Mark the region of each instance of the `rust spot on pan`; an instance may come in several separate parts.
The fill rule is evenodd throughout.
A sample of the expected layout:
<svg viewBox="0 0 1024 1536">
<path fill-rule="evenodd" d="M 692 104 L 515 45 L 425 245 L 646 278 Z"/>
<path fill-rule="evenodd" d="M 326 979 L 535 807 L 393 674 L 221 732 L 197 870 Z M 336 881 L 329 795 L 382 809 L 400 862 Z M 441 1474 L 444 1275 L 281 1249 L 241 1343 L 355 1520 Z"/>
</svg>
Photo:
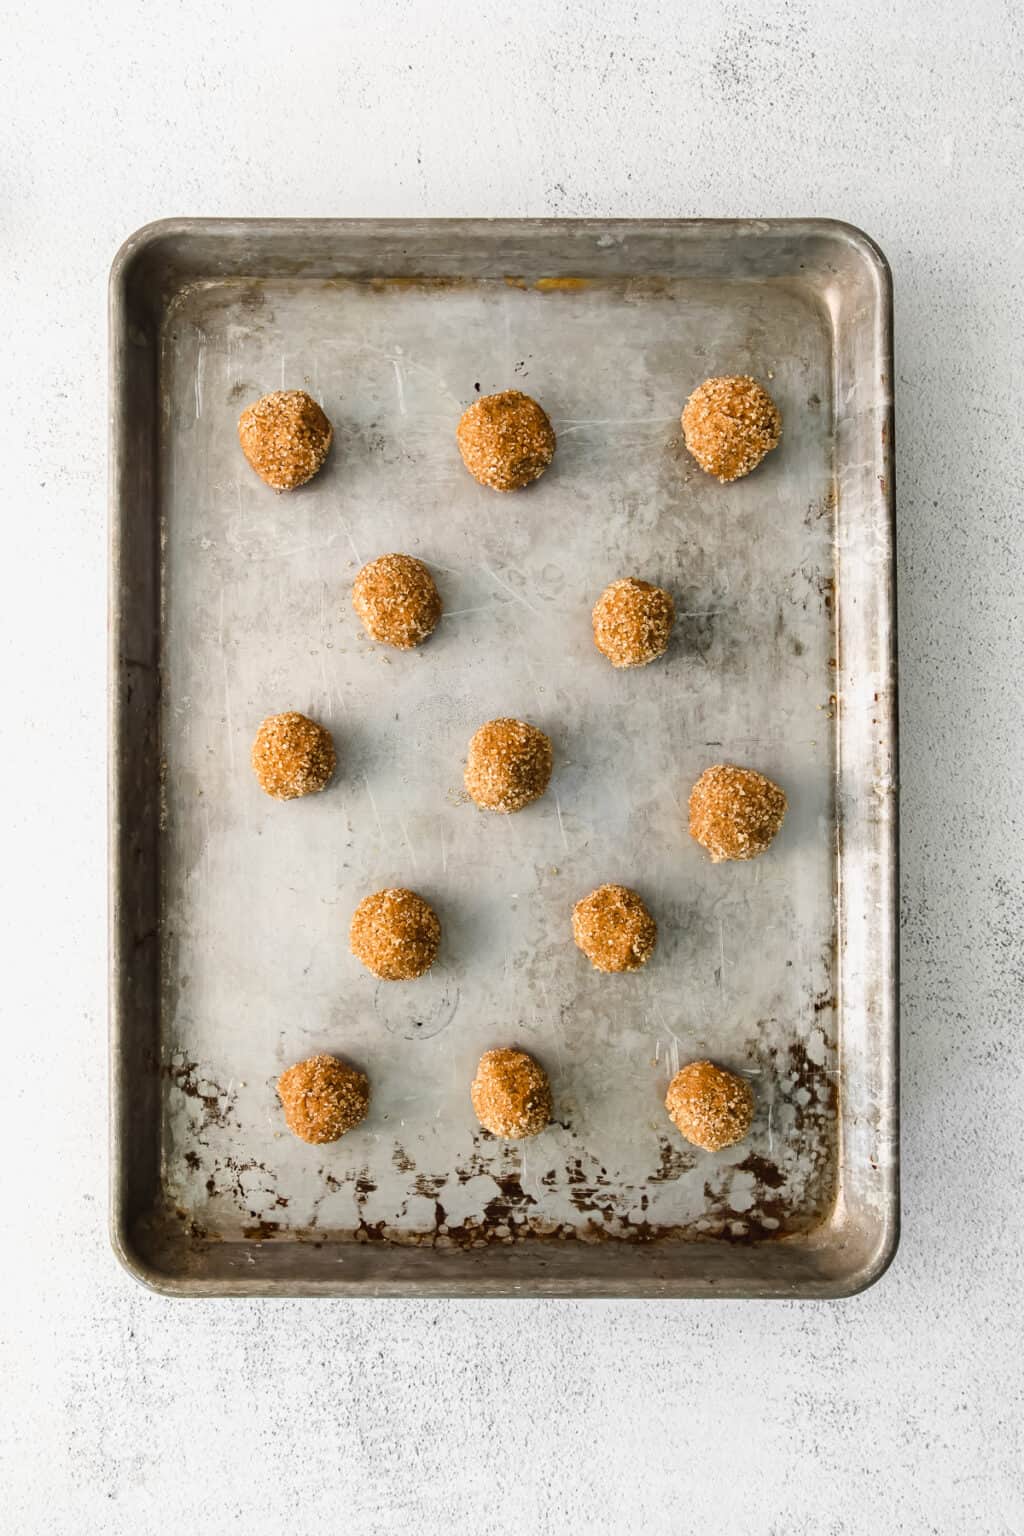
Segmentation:
<svg viewBox="0 0 1024 1536">
<path fill-rule="evenodd" d="M 437 292 L 474 286 L 477 280 L 463 275 L 450 276 L 423 274 L 407 274 L 399 276 L 376 276 L 368 279 L 368 286 L 376 292 L 420 290 L 426 292 Z"/>
<path fill-rule="evenodd" d="M 281 1223 L 274 1221 L 261 1220 L 254 1224 L 243 1227 L 242 1232 L 246 1239 L 256 1241 L 262 1241 L 274 1238 L 281 1231 Z"/>
</svg>

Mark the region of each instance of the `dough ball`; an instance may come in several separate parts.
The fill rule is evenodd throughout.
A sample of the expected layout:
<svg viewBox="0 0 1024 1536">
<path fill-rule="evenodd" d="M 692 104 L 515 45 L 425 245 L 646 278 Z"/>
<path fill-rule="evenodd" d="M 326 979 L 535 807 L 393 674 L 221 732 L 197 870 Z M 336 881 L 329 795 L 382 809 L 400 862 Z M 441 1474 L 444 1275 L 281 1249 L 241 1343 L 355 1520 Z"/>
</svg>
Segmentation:
<svg viewBox="0 0 1024 1536">
<path fill-rule="evenodd" d="M 327 456 L 333 437 L 332 426 L 318 403 L 302 390 L 276 391 L 264 396 L 244 410 L 239 420 L 238 435 L 243 452 L 250 465 L 266 484 L 278 491 L 294 489 L 308 481 L 320 470 Z"/>
<path fill-rule="evenodd" d="M 432 633 L 441 616 L 442 606 L 437 588 L 428 568 L 416 558 L 400 553 L 384 554 L 361 568 L 354 580 L 352 597 L 353 606 L 371 639 L 405 650 L 415 648 Z"/>
<path fill-rule="evenodd" d="M 495 1136 L 511 1139 L 533 1136 L 544 1130 L 551 1120 L 552 1102 L 549 1081 L 544 1069 L 525 1052 L 509 1049 L 497 1049 L 485 1052 L 481 1058 L 471 1088 L 473 1108 L 481 1125 Z"/>
<path fill-rule="evenodd" d="M 573 937 L 576 943 L 597 970 L 608 973 L 632 972 L 640 969 L 649 959 L 654 950 L 657 937 L 657 925 L 638 893 L 622 885 L 604 884 L 577 903 L 572 914 Z"/>
<path fill-rule="evenodd" d="M 669 1116 L 683 1137 L 692 1144 L 706 1151 L 717 1151 L 741 1141 L 746 1135 L 754 1118 L 755 1102 L 751 1088 L 745 1079 L 718 1067 L 708 1060 L 689 1063 L 677 1073 L 669 1085 L 665 1102 Z"/>
<path fill-rule="evenodd" d="M 555 435 L 545 411 L 530 397 L 517 390 L 507 390 L 476 400 L 464 413 L 457 427 L 457 441 L 465 466 L 477 481 L 498 491 L 511 491 L 525 486 L 540 476 L 552 461 L 556 445 Z"/>
<path fill-rule="evenodd" d="M 498 718 L 480 727 L 469 743 L 464 779 L 466 790 L 478 807 L 503 813 L 515 813 L 544 794 L 550 780 L 552 769 L 552 750 L 550 740 L 543 732 L 526 722 L 509 718 Z"/>
<path fill-rule="evenodd" d="M 682 424 L 686 446 L 703 470 L 726 484 L 750 473 L 778 443 L 781 435 L 781 415 L 770 395 L 750 376 L 729 376 L 708 379 L 691 394 L 682 413 Z"/>
<path fill-rule="evenodd" d="M 592 617 L 595 645 L 616 669 L 643 666 L 661 656 L 667 649 L 674 621 L 674 602 L 669 593 L 656 586 L 634 577 L 626 577 L 613 582 L 603 591 L 594 608 Z"/>
<path fill-rule="evenodd" d="M 355 910 L 350 927 L 350 946 L 352 954 L 374 975 L 382 980 L 397 981 L 417 978 L 429 970 L 437 954 L 441 933 L 441 924 L 433 909 L 415 892 L 402 888 L 392 888 L 379 891 L 363 899 Z"/>
<path fill-rule="evenodd" d="M 336 755 L 331 732 L 295 710 L 266 718 L 259 728 L 251 752 L 252 768 L 261 787 L 269 796 L 279 800 L 288 800 L 323 790 L 331 780 L 336 766 Z"/>
<path fill-rule="evenodd" d="M 709 853 L 713 862 L 751 859 L 767 849 L 781 828 L 787 807 L 786 795 L 782 789 L 757 771 L 728 764 L 720 764 L 704 770 L 689 795 L 689 832 Z"/>
<path fill-rule="evenodd" d="M 288 1127 L 300 1140 L 313 1144 L 332 1143 L 360 1123 L 367 1114 L 370 1096 L 368 1079 L 365 1075 L 330 1055 L 318 1054 L 287 1069 L 279 1078 L 277 1088 Z"/>
</svg>

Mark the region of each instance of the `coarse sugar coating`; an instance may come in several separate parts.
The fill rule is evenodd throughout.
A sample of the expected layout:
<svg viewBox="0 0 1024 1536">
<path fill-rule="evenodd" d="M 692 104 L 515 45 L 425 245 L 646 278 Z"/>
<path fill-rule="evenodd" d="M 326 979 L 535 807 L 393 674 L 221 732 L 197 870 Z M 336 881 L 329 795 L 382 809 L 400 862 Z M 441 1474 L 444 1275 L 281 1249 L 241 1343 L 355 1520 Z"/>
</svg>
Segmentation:
<svg viewBox="0 0 1024 1536">
<path fill-rule="evenodd" d="M 464 779 L 466 790 L 479 808 L 506 813 L 515 813 L 545 793 L 550 780 L 553 760 L 551 742 L 543 732 L 529 723 L 511 718 L 498 718 L 483 725 L 474 734 L 469 744 Z"/>
<path fill-rule="evenodd" d="M 674 603 L 670 593 L 637 577 L 625 577 L 612 582 L 602 593 L 594 607 L 592 617 L 594 639 L 597 647 L 616 669 L 643 666 L 661 656 L 668 647 L 674 621 Z"/>
<path fill-rule="evenodd" d="M 674 1077 L 669 1085 L 665 1102 L 669 1116 L 682 1136 L 692 1144 L 706 1151 L 718 1151 L 741 1141 L 749 1130 L 755 1111 L 754 1095 L 746 1080 L 719 1067 L 706 1059 L 687 1064 Z"/>
<path fill-rule="evenodd" d="M 689 832 L 709 853 L 713 862 L 751 859 L 766 851 L 782 826 L 787 807 L 786 795 L 781 788 L 756 770 L 720 763 L 705 770 L 693 786 L 689 798 Z"/>
<path fill-rule="evenodd" d="M 572 916 L 572 928 L 575 942 L 597 970 L 608 973 L 621 973 L 639 970 L 649 959 L 654 950 L 657 937 L 657 925 L 639 894 L 630 888 L 614 884 L 604 884 L 576 904 Z"/>
<path fill-rule="evenodd" d="M 527 1053 L 511 1049 L 496 1049 L 485 1052 L 481 1058 L 471 1088 L 473 1108 L 481 1125 L 495 1136 L 511 1139 L 533 1136 L 545 1129 L 551 1120 L 552 1102 L 549 1080 L 543 1068 Z"/>
<path fill-rule="evenodd" d="M 238 423 L 238 436 L 244 454 L 250 465 L 266 484 L 278 491 L 294 489 L 310 480 L 322 467 L 332 443 L 333 429 L 321 406 L 302 390 L 282 390 L 265 395 L 244 410 Z"/>
<path fill-rule="evenodd" d="M 270 797 L 283 801 L 322 791 L 331 780 L 336 766 L 336 755 L 331 732 L 297 711 L 289 711 L 266 718 L 260 726 L 251 750 L 252 768 L 261 787 Z"/>
<path fill-rule="evenodd" d="M 551 463 L 556 447 L 556 437 L 547 414 L 537 402 L 520 391 L 512 389 L 480 398 L 468 407 L 459 421 L 456 434 L 459 448 L 465 466 L 477 481 L 496 490 L 504 492 L 522 488 L 540 476 Z"/>
<path fill-rule="evenodd" d="M 383 555 L 363 566 L 355 578 L 352 595 L 353 606 L 369 635 L 375 640 L 403 650 L 412 649 L 429 637 L 440 619 L 442 606 L 437 587 L 427 566 L 414 557 L 398 552 Z"/>
<path fill-rule="evenodd" d="M 441 925 L 436 913 L 422 897 L 407 888 L 388 888 L 369 895 L 360 902 L 352 918 L 350 929 L 350 946 L 352 954 L 377 978 L 389 981 L 409 980 L 423 975 L 433 964 L 440 943 Z"/>
<path fill-rule="evenodd" d="M 781 415 L 770 395 L 751 376 L 726 376 L 708 379 L 691 394 L 682 413 L 682 424 L 686 446 L 702 469 L 725 484 L 749 474 L 778 443 L 781 435 Z"/>
<path fill-rule="evenodd" d="M 318 1054 L 287 1069 L 278 1080 L 277 1089 L 288 1127 L 299 1139 L 312 1144 L 321 1144 L 335 1141 L 359 1124 L 366 1116 L 369 1104 L 369 1082 L 365 1075 L 328 1054 Z"/>
</svg>

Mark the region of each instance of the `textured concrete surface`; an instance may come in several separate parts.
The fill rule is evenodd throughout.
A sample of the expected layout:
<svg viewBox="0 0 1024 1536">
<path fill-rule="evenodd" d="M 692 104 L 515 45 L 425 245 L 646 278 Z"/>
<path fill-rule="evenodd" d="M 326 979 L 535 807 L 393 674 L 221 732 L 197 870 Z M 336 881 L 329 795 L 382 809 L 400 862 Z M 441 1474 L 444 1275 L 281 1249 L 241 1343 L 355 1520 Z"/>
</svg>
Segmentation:
<svg viewBox="0 0 1024 1536">
<path fill-rule="evenodd" d="M 2 1274 L 0 1480 L 4 1528 L 25 1533 L 202 1530 L 480 1532 L 1005 1533 L 1024 1530 L 1020 1273 L 1021 809 L 1021 339 L 1022 21 L 1011 3 L 670 4 L 430 5 L 126 3 L 101 8 L 15 0 L 2 35 L 3 459 L 7 492 L 2 593 L 5 1063 L 0 1191 L 6 1223 Z M 105 278 L 121 236 L 162 213 L 227 214 L 835 214 L 864 226 L 887 250 L 896 277 L 904 823 L 905 1238 L 895 1266 L 875 1290 L 842 1304 L 175 1304 L 148 1297 L 116 1270 L 105 1240 L 104 852 Z"/>
</svg>

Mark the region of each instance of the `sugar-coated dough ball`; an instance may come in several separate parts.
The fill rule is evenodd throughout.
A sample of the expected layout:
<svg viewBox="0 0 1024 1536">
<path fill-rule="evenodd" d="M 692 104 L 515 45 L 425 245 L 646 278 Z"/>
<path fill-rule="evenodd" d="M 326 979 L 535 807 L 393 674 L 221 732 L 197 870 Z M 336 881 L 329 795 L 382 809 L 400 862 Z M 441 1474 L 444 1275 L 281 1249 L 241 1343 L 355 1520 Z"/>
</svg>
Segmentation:
<svg viewBox="0 0 1024 1536">
<path fill-rule="evenodd" d="M 781 435 L 781 415 L 770 395 L 751 376 L 728 376 L 708 379 L 691 394 L 682 413 L 682 424 L 686 446 L 702 469 L 726 484 L 750 473 L 778 443 Z"/>
<path fill-rule="evenodd" d="M 440 619 L 442 606 L 437 588 L 428 567 L 414 557 L 399 553 L 389 553 L 381 556 L 361 568 L 354 580 L 352 597 L 353 606 L 369 635 L 375 640 L 403 650 L 412 649 L 429 637 Z"/>
<path fill-rule="evenodd" d="M 336 766 L 336 755 L 331 732 L 295 710 L 266 718 L 259 728 L 251 752 L 252 768 L 261 787 L 269 796 L 279 800 L 288 800 L 323 790 L 331 780 Z"/>
<path fill-rule="evenodd" d="M 689 797 L 689 829 L 691 834 L 709 853 L 713 862 L 752 859 L 767 849 L 781 828 L 787 808 L 787 799 L 783 790 L 759 772 L 729 764 L 718 764 L 704 771 L 693 787 Z"/>
<path fill-rule="evenodd" d="M 391 888 L 379 891 L 363 899 L 355 910 L 350 927 L 350 947 L 353 954 L 372 974 L 382 980 L 393 981 L 415 979 L 429 970 L 437 954 L 441 935 L 440 921 L 428 903 L 415 892 L 404 888 Z"/>
<path fill-rule="evenodd" d="M 368 1079 L 365 1075 L 330 1055 L 318 1054 L 287 1069 L 279 1078 L 277 1088 L 288 1128 L 301 1140 L 313 1144 L 332 1143 L 360 1123 L 367 1114 L 370 1096 Z"/>
<path fill-rule="evenodd" d="M 678 1072 L 669 1085 L 665 1102 L 669 1116 L 683 1137 L 692 1144 L 707 1151 L 717 1151 L 741 1141 L 746 1135 L 754 1118 L 755 1102 L 751 1088 L 745 1079 L 718 1067 L 708 1060 L 691 1062 Z"/>
<path fill-rule="evenodd" d="M 674 621 L 674 603 L 670 594 L 661 588 L 632 576 L 613 581 L 602 593 L 593 609 L 592 620 L 595 645 L 615 668 L 640 667 L 663 655 L 668 646 Z"/>
<path fill-rule="evenodd" d="M 489 1050 L 481 1057 L 471 1089 L 473 1108 L 481 1125 L 495 1136 L 511 1139 L 533 1136 L 545 1129 L 551 1119 L 552 1105 L 551 1091 L 547 1075 L 541 1066 L 525 1052 L 509 1049 Z"/>
<path fill-rule="evenodd" d="M 507 390 L 476 400 L 463 414 L 457 428 L 457 441 L 465 466 L 477 481 L 498 491 L 511 491 L 525 486 L 540 476 L 552 461 L 556 445 L 556 438 L 547 414 L 532 398 L 517 390 Z"/>
<path fill-rule="evenodd" d="M 572 914 L 572 928 L 575 942 L 597 970 L 608 973 L 621 973 L 639 970 L 649 959 L 654 950 L 657 937 L 657 925 L 638 893 L 622 885 L 604 884 L 577 903 Z"/>
<path fill-rule="evenodd" d="M 319 404 L 306 393 L 299 390 L 282 390 L 263 396 L 244 410 L 238 423 L 238 436 L 244 454 L 251 467 L 270 486 L 278 491 L 294 489 L 308 481 L 318 472 L 326 459 L 333 437 L 332 426 Z"/>
<path fill-rule="evenodd" d="M 552 751 L 550 739 L 537 728 L 526 722 L 510 718 L 499 718 L 486 723 L 477 730 L 469 743 L 464 778 L 466 790 L 479 808 L 505 813 L 518 811 L 546 792 L 552 771 Z"/>
</svg>

